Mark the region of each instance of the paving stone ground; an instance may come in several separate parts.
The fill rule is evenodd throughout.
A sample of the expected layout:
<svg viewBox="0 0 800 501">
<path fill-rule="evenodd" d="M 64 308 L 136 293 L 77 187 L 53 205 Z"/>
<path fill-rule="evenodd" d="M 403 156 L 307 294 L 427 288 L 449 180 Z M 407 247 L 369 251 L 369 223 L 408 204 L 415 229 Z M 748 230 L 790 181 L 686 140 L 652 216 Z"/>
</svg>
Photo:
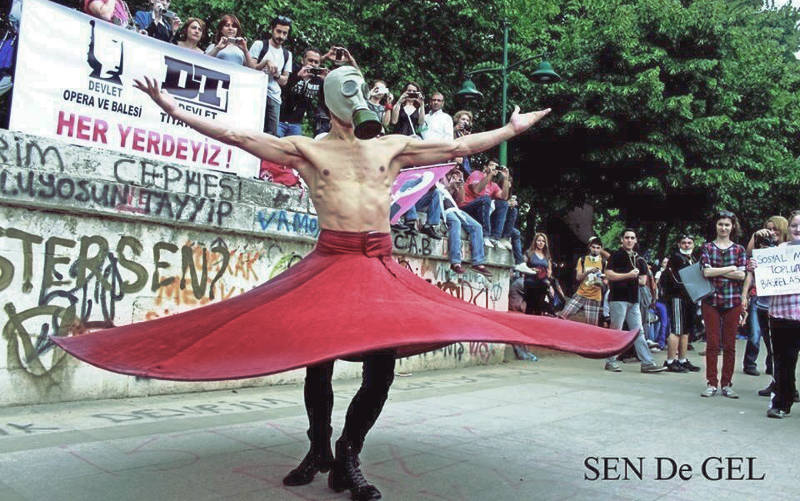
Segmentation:
<svg viewBox="0 0 800 501">
<path fill-rule="evenodd" d="M 640 374 L 638 364 L 625 364 L 621 374 L 603 371 L 603 362 L 549 353 L 536 362 L 518 362 L 397 377 L 384 412 L 368 438 L 361 460 L 365 476 L 380 487 L 386 500 L 627 500 L 800 499 L 798 445 L 800 441 L 800 412 L 782 421 L 765 418 L 767 399 L 755 393 L 768 383 L 768 376 L 753 377 L 742 374 L 739 362 L 733 381 L 741 399 L 699 398 L 704 386 L 703 374 Z M 332 493 L 321 476 L 308 486 L 285 488 L 280 479 L 305 455 L 307 444 L 301 385 L 10 408 L 0 409 L 0 500 L 238 500 L 349 499 L 348 493 Z M 358 380 L 335 382 L 334 434 L 341 428 L 347 403 L 358 387 Z M 670 460 L 691 467 L 690 480 L 656 478 L 660 456 L 663 477 L 672 473 Z M 642 472 L 641 477 L 629 467 L 626 480 L 590 480 L 597 476 L 625 476 L 624 458 Z M 738 341 L 737 353 L 744 352 L 744 342 Z M 694 351 L 694 364 L 705 365 Z M 708 479 L 701 472 L 706 461 Z"/>
</svg>

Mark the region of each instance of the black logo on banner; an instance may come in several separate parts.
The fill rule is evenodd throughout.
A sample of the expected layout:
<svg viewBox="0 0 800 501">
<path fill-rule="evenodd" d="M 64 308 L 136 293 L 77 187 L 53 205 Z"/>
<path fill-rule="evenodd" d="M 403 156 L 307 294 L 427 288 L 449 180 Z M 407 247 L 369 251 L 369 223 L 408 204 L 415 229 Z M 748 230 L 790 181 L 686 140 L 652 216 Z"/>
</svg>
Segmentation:
<svg viewBox="0 0 800 501">
<path fill-rule="evenodd" d="M 99 49 L 96 44 L 95 33 L 95 20 L 88 22 L 91 26 L 91 33 L 87 55 L 87 62 L 92 71 L 89 76 L 93 78 L 105 81 L 119 85 L 122 85 L 120 77 L 123 71 L 124 55 L 124 48 L 122 42 L 112 39 L 100 40 Z"/>
<path fill-rule="evenodd" d="M 179 100 L 192 103 L 223 112 L 227 112 L 228 98 L 228 93 L 230 85 L 230 75 L 167 56 L 163 56 L 167 69 L 165 78 L 162 84 L 162 88 Z"/>
</svg>

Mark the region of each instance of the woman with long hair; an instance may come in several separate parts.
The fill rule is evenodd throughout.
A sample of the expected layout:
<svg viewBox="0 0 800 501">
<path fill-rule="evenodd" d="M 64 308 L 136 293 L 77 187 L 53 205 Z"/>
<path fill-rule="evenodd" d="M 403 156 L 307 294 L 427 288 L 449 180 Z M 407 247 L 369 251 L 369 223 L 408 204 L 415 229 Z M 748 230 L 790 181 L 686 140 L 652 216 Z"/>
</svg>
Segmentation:
<svg viewBox="0 0 800 501">
<path fill-rule="evenodd" d="M 206 35 L 206 26 L 204 22 L 197 18 L 189 18 L 180 28 L 177 33 L 176 40 L 176 45 L 183 48 L 194 51 L 203 52 L 198 45 Z"/>
<path fill-rule="evenodd" d="M 548 292 L 551 283 L 552 271 L 552 263 L 548 239 L 544 233 L 536 233 L 529 248 L 525 251 L 525 256 L 528 266 L 537 272 L 531 275 L 526 275 L 525 282 L 525 294 L 526 308 L 525 313 L 540 315 L 544 313 L 553 314 L 552 305 L 547 302 Z"/>
<path fill-rule="evenodd" d="M 396 105 L 392 108 L 391 123 L 394 127 L 394 133 L 410 136 L 415 136 L 422 137 L 419 130 L 425 123 L 425 115 L 424 98 L 420 86 L 414 82 L 408 82 L 405 86 L 403 92 L 399 97 Z"/>
<path fill-rule="evenodd" d="M 216 30 L 213 44 L 210 44 L 206 51 L 208 55 L 239 64 L 252 68 L 255 67 L 255 63 L 249 53 L 247 46 L 247 40 L 243 35 L 240 22 L 236 16 L 232 14 L 226 14 L 221 17 Z"/>
<path fill-rule="evenodd" d="M 764 224 L 763 228 L 755 232 L 751 237 L 746 249 L 749 255 L 756 246 L 756 238 L 768 239 L 775 245 L 788 241 L 788 229 L 789 221 L 785 218 L 779 215 L 774 215 L 767 219 Z"/>
<path fill-rule="evenodd" d="M 718 211 L 712 220 L 714 238 L 703 245 L 700 261 L 704 276 L 709 279 L 714 287 L 714 293 L 702 300 L 702 313 L 706 331 L 706 370 L 707 388 L 700 396 L 709 397 L 716 395 L 720 386 L 722 395 L 729 398 L 739 398 L 732 388 L 732 378 L 735 362 L 735 348 L 736 334 L 742 309 L 741 296 L 746 267 L 746 249 L 732 240 L 741 232 L 738 220 L 731 211 Z M 721 341 L 723 351 L 723 360 L 721 380 L 718 376 L 717 360 Z"/>
<path fill-rule="evenodd" d="M 791 407 L 797 394 L 795 374 L 800 346 L 800 293 L 771 296 L 769 308 L 769 318 L 773 355 L 773 366 L 774 386 L 767 416 L 771 418 L 781 418 L 789 416 Z M 795 210 L 790 214 L 788 229 L 789 241 L 780 245 L 800 245 L 800 210 Z"/>
</svg>

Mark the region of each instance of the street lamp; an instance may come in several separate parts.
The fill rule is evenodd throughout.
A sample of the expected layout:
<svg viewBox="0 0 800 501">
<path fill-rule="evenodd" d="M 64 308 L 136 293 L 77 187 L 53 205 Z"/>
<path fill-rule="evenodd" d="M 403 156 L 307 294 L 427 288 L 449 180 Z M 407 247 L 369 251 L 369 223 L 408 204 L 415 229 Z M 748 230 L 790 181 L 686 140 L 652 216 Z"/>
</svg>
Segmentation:
<svg viewBox="0 0 800 501">
<path fill-rule="evenodd" d="M 505 125 L 507 120 L 507 76 L 509 72 L 532 60 L 541 56 L 529 57 L 512 64 L 508 64 L 508 34 L 510 25 L 507 20 L 503 20 L 503 66 L 471 71 L 466 73 L 467 77 L 461 88 L 455 95 L 459 98 L 466 101 L 476 100 L 483 97 L 482 93 L 478 91 L 471 77 L 476 74 L 500 71 L 502 76 L 502 85 L 501 126 Z M 531 76 L 532 80 L 538 83 L 546 84 L 560 81 L 561 77 L 555 72 L 549 62 L 543 60 Z M 507 144 L 504 140 L 499 146 L 499 160 L 501 165 L 507 165 Z"/>
</svg>

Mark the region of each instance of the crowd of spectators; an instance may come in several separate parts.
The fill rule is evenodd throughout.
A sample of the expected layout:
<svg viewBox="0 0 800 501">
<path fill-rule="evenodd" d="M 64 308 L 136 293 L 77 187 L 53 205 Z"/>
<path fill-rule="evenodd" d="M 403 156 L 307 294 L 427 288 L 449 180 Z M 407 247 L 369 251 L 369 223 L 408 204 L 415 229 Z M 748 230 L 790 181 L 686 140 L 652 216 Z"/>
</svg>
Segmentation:
<svg viewBox="0 0 800 501">
<path fill-rule="evenodd" d="M 588 253 L 577 260 L 574 277 L 577 290 L 559 311 L 552 270 L 553 264 L 546 235 L 536 233 L 530 249 L 525 254 L 529 266 L 539 273 L 532 276 L 512 277 L 508 309 L 547 315 L 620 329 L 639 330 L 632 350 L 607 359 L 604 369 L 614 372 L 622 371 L 621 362 L 641 362 L 641 373 L 690 373 L 704 370 L 687 359 L 694 341 L 706 340 L 706 349 L 698 354 L 705 357 L 705 389 L 700 395 L 706 398 L 718 395 L 734 399 L 740 398 L 733 388 L 737 336 L 746 340 L 742 374 L 761 376 L 756 364 L 762 339 L 766 348 L 765 372 L 771 376 L 769 384 L 757 394 L 771 398 L 766 416 L 773 418 L 788 417 L 792 403 L 800 401 L 795 381 L 795 374 L 800 343 L 800 293 L 767 297 L 759 296 L 755 287 L 753 249 L 763 249 L 781 245 L 800 245 L 800 211 L 792 212 L 789 218 L 774 215 L 766 221 L 763 228 L 753 233 L 746 246 L 735 242 L 743 237 L 737 216 L 729 211 L 720 211 L 711 218 L 706 242 L 697 247 L 695 235 L 679 234 L 671 253 L 656 263 L 648 263 L 640 253 L 636 230 L 629 228 L 621 232 L 619 249 L 608 252 L 598 237 L 592 237 L 587 244 Z M 693 265 L 710 284 L 710 293 L 700 298 L 689 297 L 681 271 Z M 653 354 L 666 350 L 666 358 L 662 365 L 656 364 Z M 518 358 L 527 358 L 526 353 L 515 348 Z M 722 353 L 721 370 L 718 360 Z"/>
</svg>

